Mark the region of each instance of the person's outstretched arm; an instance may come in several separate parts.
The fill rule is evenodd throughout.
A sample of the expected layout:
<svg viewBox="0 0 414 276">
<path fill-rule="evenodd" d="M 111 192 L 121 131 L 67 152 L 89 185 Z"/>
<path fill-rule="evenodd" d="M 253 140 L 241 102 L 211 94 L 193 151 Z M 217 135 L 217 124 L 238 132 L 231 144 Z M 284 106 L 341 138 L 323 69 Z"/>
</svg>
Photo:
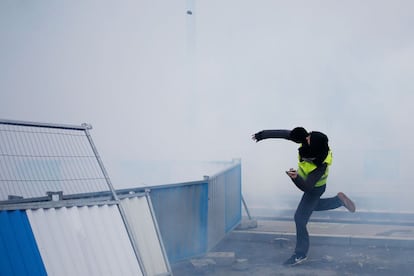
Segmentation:
<svg viewBox="0 0 414 276">
<path fill-rule="evenodd" d="M 264 139 L 273 138 L 277 138 L 286 139 L 292 141 L 296 143 L 306 143 L 307 140 L 306 140 L 309 135 L 309 133 L 302 127 L 296 127 L 292 130 L 281 129 L 271 130 L 263 130 L 252 135 L 252 139 L 256 141 L 256 142 L 260 141 Z"/>
<path fill-rule="evenodd" d="M 252 135 L 252 139 L 257 142 L 258 142 L 264 139 L 275 138 L 277 138 L 291 140 L 290 138 L 290 134 L 291 130 L 279 129 L 277 130 L 263 130 Z"/>
</svg>

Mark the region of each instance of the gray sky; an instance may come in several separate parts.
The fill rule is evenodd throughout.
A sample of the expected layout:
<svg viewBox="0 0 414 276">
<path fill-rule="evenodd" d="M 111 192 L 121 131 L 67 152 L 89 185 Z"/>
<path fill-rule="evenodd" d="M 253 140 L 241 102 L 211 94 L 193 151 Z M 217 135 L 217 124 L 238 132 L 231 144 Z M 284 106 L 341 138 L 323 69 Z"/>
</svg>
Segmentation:
<svg viewBox="0 0 414 276">
<path fill-rule="evenodd" d="M 70 124 L 92 123 L 92 135 L 112 178 L 142 182 L 131 164 L 149 161 L 218 161 L 241 158 L 243 166 L 243 193 L 250 204 L 272 206 L 281 203 L 278 195 L 301 196 L 283 173 L 285 169 L 296 166 L 296 144 L 280 140 L 266 141 L 256 144 L 250 140 L 251 134 L 262 129 L 291 128 L 300 125 L 310 130 L 319 130 L 328 134 L 334 155 L 326 196 L 343 191 L 351 196 L 376 198 L 372 205 L 362 204 L 365 208 L 382 209 L 390 202 L 401 209 L 414 206 L 405 203 L 414 190 L 410 186 L 414 148 L 412 123 L 414 95 L 414 1 L 220 1 L 216 0 L 144 1 L 26 1 L 0 1 L 0 118 Z M 131 169 L 127 172 L 119 172 L 125 162 Z M 185 13 L 191 7 L 193 15 Z"/>
</svg>

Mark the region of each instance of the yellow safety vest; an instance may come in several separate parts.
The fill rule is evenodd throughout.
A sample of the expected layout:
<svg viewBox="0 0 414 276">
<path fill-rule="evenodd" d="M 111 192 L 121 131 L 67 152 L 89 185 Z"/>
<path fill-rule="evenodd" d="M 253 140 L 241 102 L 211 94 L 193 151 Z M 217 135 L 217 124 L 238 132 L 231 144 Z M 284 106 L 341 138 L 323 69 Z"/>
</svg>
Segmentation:
<svg viewBox="0 0 414 276">
<path fill-rule="evenodd" d="M 298 172 L 298 173 L 305 181 L 311 172 L 317 168 L 317 167 L 313 162 L 305 161 L 301 161 L 299 155 Z M 326 184 L 329 171 L 329 167 L 332 163 L 332 153 L 329 149 L 327 156 L 323 162 L 327 164 L 327 167 L 323 176 L 317 182 L 314 187 L 319 187 L 324 185 Z"/>
</svg>

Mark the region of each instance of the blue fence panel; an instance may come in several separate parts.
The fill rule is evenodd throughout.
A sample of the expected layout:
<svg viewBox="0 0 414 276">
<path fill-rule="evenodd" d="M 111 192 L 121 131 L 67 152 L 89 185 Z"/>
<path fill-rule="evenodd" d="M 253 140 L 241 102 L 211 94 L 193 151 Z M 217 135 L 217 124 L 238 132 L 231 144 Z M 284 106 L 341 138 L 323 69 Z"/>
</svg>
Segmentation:
<svg viewBox="0 0 414 276">
<path fill-rule="evenodd" d="M 208 227 L 208 248 L 209 250 L 215 247 L 225 236 L 229 232 L 235 228 L 241 221 L 241 164 L 237 164 L 220 173 L 209 178 L 209 209 L 208 216 L 209 214 Z"/>
<path fill-rule="evenodd" d="M 26 213 L 23 211 L 0 211 L 0 259 L 1 275 L 47 275 L 43 262 L 32 232 Z"/>
<path fill-rule="evenodd" d="M 172 263 L 195 256 L 204 254 L 207 249 L 207 228 L 208 206 L 208 182 L 190 185 L 186 185 L 158 188 L 152 189 L 150 194 L 154 210 L 158 223 L 168 258 Z"/>
<path fill-rule="evenodd" d="M 222 240 L 225 235 L 225 216 L 226 218 L 225 209 L 225 190 L 226 186 L 224 173 L 219 175 L 209 178 L 209 200 L 208 204 L 209 208 L 208 217 L 208 250 L 212 249 L 215 246 Z"/>
<path fill-rule="evenodd" d="M 239 165 L 234 167 L 225 173 L 225 232 L 227 233 L 235 228 L 241 221 L 242 214 L 241 205 L 242 200 L 241 185 L 241 166 Z"/>
<path fill-rule="evenodd" d="M 213 248 L 225 237 L 226 233 L 230 232 L 240 223 L 242 214 L 241 209 L 242 204 L 241 187 L 241 163 L 236 163 L 227 169 L 211 177 L 206 177 L 204 181 L 149 187 L 150 191 L 150 196 L 167 255 L 171 263 L 202 255 Z"/>
</svg>

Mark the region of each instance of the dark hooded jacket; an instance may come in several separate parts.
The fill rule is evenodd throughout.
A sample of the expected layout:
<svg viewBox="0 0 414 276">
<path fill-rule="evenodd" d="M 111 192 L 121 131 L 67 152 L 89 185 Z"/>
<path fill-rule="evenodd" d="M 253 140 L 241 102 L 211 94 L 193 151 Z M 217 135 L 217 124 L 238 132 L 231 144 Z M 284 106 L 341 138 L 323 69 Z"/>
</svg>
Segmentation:
<svg viewBox="0 0 414 276">
<path fill-rule="evenodd" d="M 329 151 L 328 138 L 323 132 L 313 131 L 309 133 L 302 127 L 298 127 L 291 130 L 263 130 L 255 134 L 254 137 L 256 141 L 260 141 L 264 139 L 277 138 L 289 140 L 298 143 L 302 143 L 298 150 L 300 161 L 305 160 L 313 163 L 318 167 L 309 174 L 306 180 L 302 179 L 298 174 L 298 177 L 292 180 L 299 189 L 305 192 L 308 192 L 312 190 L 317 182 L 325 172 L 327 165 L 323 162 L 327 156 Z M 306 137 L 310 135 L 310 145 L 307 144 Z"/>
</svg>

